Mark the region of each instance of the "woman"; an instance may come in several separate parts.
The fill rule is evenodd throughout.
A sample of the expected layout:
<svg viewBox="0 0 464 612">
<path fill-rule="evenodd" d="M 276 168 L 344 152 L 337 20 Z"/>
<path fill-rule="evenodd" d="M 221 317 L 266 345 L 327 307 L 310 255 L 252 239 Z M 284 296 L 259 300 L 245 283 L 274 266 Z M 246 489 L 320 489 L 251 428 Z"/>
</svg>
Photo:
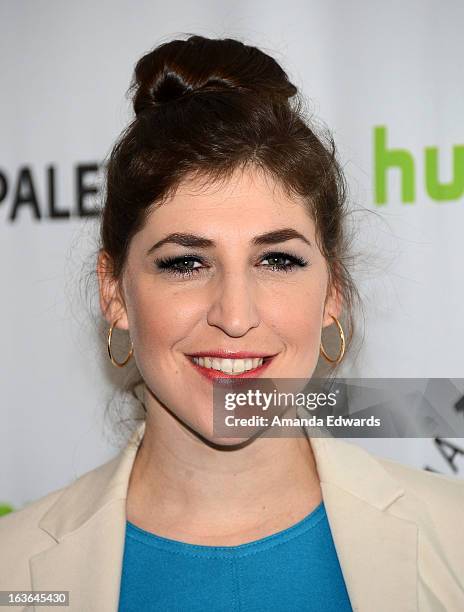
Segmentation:
<svg viewBox="0 0 464 612">
<path fill-rule="evenodd" d="M 119 368 L 134 358 L 144 384 L 145 421 L 119 456 L 62 489 L 1 520 L 0 589 L 69 590 L 71 610 L 268 610 L 453 611 L 464 610 L 464 540 L 461 527 L 464 483 L 377 458 L 351 444 L 328 438 L 254 436 L 244 440 L 213 435 L 212 381 L 250 377 L 311 378 L 321 355 L 337 366 L 347 349 L 341 311 L 351 328 L 354 288 L 346 263 L 343 178 L 331 144 L 324 143 L 311 131 L 296 100 L 297 91 L 279 65 L 262 51 L 233 40 L 215 40 L 194 36 L 161 45 L 137 62 L 134 85 L 135 118 L 113 150 L 108 169 L 107 194 L 102 220 L 102 243 L 97 265 L 102 313 L 109 324 L 108 347 L 110 360 Z M 113 355 L 113 329 L 128 330 L 131 346 L 124 360 Z M 321 342 L 322 329 L 334 324 L 341 340 L 338 355 L 328 353 Z"/>
</svg>

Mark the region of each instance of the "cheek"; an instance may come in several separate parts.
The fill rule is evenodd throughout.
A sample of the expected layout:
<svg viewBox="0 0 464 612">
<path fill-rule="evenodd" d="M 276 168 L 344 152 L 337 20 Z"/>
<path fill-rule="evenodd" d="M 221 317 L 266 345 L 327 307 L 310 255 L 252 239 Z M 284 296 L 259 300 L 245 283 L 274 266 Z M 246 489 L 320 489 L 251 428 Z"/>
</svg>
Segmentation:
<svg viewBox="0 0 464 612">
<path fill-rule="evenodd" d="M 324 282 L 315 282 L 304 286 L 300 285 L 293 291 L 284 291 L 276 292 L 272 298 L 267 301 L 263 314 L 274 331 L 285 340 L 288 345 L 296 349 L 301 348 L 309 349 L 314 343 L 318 344 L 322 327 L 325 292 Z"/>
<path fill-rule="evenodd" d="M 131 296 L 131 301 L 128 305 L 128 315 L 132 338 L 136 351 L 141 358 L 149 356 L 156 361 L 166 359 L 170 354 L 164 351 L 170 348 L 187 335 L 194 325 L 198 314 L 198 308 L 193 300 L 186 300 L 180 291 L 167 292 L 165 288 L 161 289 L 153 283 L 140 284 L 132 289 Z"/>
</svg>

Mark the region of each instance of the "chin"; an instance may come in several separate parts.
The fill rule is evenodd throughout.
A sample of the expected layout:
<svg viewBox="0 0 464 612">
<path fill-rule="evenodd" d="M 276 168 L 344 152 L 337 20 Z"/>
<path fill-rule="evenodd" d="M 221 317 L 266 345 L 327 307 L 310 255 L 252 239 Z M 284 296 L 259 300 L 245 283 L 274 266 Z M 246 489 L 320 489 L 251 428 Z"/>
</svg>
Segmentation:
<svg viewBox="0 0 464 612">
<path fill-rule="evenodd" d="M 231 437 L 211 436 L 213 437 L 204 438 L 213 446 L 218 447 L 222 447 L 224 450 L 231 449 L 238 447 L 246 446 L 256 436 L 251 436 L 247 438 L 237 438 Z"/>
<path fill-rule="evenodd" d="M 264 430 L 247 432 L 243 437 L 238 437 L 232 434 L 237 433 L 237 431 L 231 431 L 230 435 L 224 435 L 224 431 L 215 434 L 212 427 L 211 422 L 205 423 L 198 422 L 194 423 L 190 422 L 183 422 L 187 426 L 191 433 L 199 438 L 205 443 L 217 447 L 222 447 L 227 448 L 245 445 L 260 434 Z"/>
</svg>

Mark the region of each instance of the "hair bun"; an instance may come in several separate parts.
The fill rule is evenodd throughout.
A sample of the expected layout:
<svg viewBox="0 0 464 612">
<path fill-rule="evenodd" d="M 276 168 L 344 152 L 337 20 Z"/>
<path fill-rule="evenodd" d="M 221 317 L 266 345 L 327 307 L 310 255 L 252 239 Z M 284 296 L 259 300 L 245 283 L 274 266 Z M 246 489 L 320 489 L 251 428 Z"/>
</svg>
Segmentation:
<svg viewBox="0 0 464 612">
<path fill-rule="evenodd" d="M 135 113 L 139 114 L 149 108 L 156 108 L 166 103 L 175 101 L 193 92 L 220 91 L 234 89 L 238 91 L 249 91 L 260 96 L 285 102 L 297 93 L 297 89 L 288 79 L 287 75 L 274 59 L 257 48 L 233 39 L 211 39 L 194 35 L 185 40 L 174 40 L 159 46 L 141 58 L 136 66 L 133 87 L 135 91 L 133 102 Z"/>
</svg>

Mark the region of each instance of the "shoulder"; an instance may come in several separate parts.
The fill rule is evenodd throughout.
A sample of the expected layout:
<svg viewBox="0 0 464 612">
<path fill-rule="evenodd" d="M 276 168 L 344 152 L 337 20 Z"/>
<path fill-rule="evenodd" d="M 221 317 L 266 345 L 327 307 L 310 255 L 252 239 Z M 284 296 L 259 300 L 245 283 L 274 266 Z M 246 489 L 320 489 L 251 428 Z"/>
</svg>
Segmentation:
<svg viewBox="0 0 464 612">
<path fill-rule="evenodd" d="M 419 548 L 422 555 L 435 556 L 440 550 L 440 556 L 447 559 L 450 567 L 459 568 L 464 571 L 463 559 L 464 541 L 464 532 L 461 528 L 464 511 L 464 480 L 454 476 L 447 476 L 411 467 L 389 460 L 380 460 L 384 469 L 398 482 L 405 492 L 405 496 L 399 500 L 396 509 L 405 519 L 414 521 L 417 525 L 420 533 Z"/>
<path fill-rule="evenodd" d="M 457 527 L 462 521 L 464 506 L 464 480 L 455 476 L 447 476 L 409 466 L 390 459 L 382 458 L 359 445 L 344 440 L 328 438 L 315 439 L 315 454 L 319 458 L 318 469 L 322 477 L 320 481 L 330 484 L 336 496 L 338 491 L 343 491 L 390 515 L 416 524 L 423 540 L 426 536 L 430 543 L 435 542 L 458 553 L 459 547 L 464 548 L 464 531 L 457 532 Z"/>
<path fill-rule="evenodd" d="M 0 539 L 3 547 L 7 541 L 11 538 L 13 534 L 19 537 L 22 534 L 26 535 L 34 525 L 37 525 L 40 519 L 47 510 L 51 507 L 61 494 L 67 487 L 63 487 L 48 494 L 35 501 L 29 503 L 22 508 L 12 512 L 0 518 Z"/>
<path fill-rule="evenodd" d="M 321 480 L 349 493 L 378 507 L 396 507 L 399 499 L 415 501 L 417 506 L 427 507 L 433 511 L 462 512 L 464 501 L 464 479 L 454 476 L 448 476 L 414 467 L 389 459 L 384 458 L 351 441 L 329 437 L 311 439 Z"/>
<path fill-rule="evenodd" d="M 51 536 L 39 528 L 39 522 L 42 517 L 61 495 L 65 488 L 61 488 L 27 505 L 23 508 L 15 511 L 0 518 L 0 589 L 7 589 L 20 590 L 28 588 L 29 576 L 29 570 L 28 561 L 31 556 L 40 552 L 51 545 L 54 541 Z"/>
<path fill-rule="evenodd" d="M 85 511 L 92 512 L 97 502 L 98 496 L 108 483 L 118 461 L 118 457 L 85 473 L 66 486 L 56 490 L 0 518 L 0 589 L 25 590 L 30 581 L 29 558 L 57 544 L 57 537 L 44 524 L 43 518 L 52 514 L 57 533 L 72 520 L 79 520 Z"/>
<path fill-rule="evenodd" d="M 447 567 L 450 576 L 458 576 L 457 583 L 459 590 L 463 588 L 461 580 L 464 570 L 464 531 L 462 527 L 464 512 L 464 480 L 454 476 L 448 476 L 406 466 L 390 460 L 380 460 L 384 469 L 397 481 L 407 494 L 399 502 L 398 511 L 403 514 L 403 518 L 414 521 L 419 529 L 418 556 L 423 579 L 432 581 L 439 567 L 434 565 L 439 560 L 440 568 Z M 455 582 L 447 588 L 452 589 L 456 588 Z"/>
<path fill-rule="evenodd" d="M 408 492 L 412 493 L 424 502 L 430 507 L 437 506 L 443 508 L 445 504 L 447 508 L 463 511 L 464 503 L 464 480 L 455 476 L 448 476 L 429 471 L 408 466 L 392 460 L 377 458 L 387 472 L 397 480 Z"/>
</svg>

